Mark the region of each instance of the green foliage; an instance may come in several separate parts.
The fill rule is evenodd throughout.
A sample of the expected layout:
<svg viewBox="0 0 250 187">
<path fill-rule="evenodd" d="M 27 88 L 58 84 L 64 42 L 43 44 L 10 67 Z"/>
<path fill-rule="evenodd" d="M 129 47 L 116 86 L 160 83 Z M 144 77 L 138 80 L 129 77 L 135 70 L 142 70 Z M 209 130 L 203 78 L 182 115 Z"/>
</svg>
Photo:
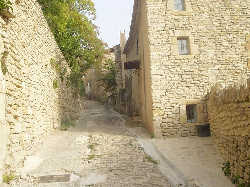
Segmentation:
<svg viewBox="0 0 250 187">
<path fill-rule="evenodd" d="M 94 144 L 90 144 L 89 146 L 88 144 L 88 149 L 93 150 L 94 150 L 95 145 Z"/>
<path fill-rule="evenodd" d="M 85 94 L 85 89 L 83 81 L 80 85 L 79 90 L 79 92 L 80 96 L 84 96 Z"/>
<path fill-rule="evenodd" d="M 67 70 L 64 66 L 64 69 L 63 67 L 59 73 L 60 78 L 63 83 L 63 81 L 67 71 Z"/>
<path fill-rule="evenodd" d="M 75 122 L 67 118 L 62 120 L 60 129 L 64 131 L 68 130 L 70 127 L 74 127 L 75 126 Z"/>
<path fill-rule="evenodd" d="M 225 175 L 226 176 L 230 177 L 233 184 L 236 184 L 237 187 L 250 187 L 250 183 L 246 183 L 242 182 L 242 180 L 243 178 L 239 176 L 236 176 L 232 175 L 230 162 L 226 162 L 224 163 L 223 164 L 223 165 L 222 169 Z"/>
<path fill-rule="evenodd" d="M 158 161 L 154 160 L 150 155 L 145 155 L 145 159 L 149 162 L 150 162 L 154 164 L 158 164 Z"/>
<path fill-rule="evenodd" d="M 88 159 L 89 161 L 94 159 L 96 156 L 97 155 L 92 154 L 90 155 L 88 155 Z"/>
<path fill-rule="evenodd" d="M 1 61 L 1 69 L 4 76 L 8 71 L 6 64 L 4 61 Z"/>
<path fill-rule="evenodd" d="M 227 176 L 231 176 L 231 169 L 230 162 L 225 162 L 227 163 L 223 163 L 223 165 L 222 169 L 226 177 Z"/>
<path fill-rule="evenodd" d="M 3 74 L 5 75 L 8 71 L 6 63 L 6 60 L 8 53 L 9 52 L 5 51 L 2 56 L 1 61 L 1 69 Z"/>
<path fill-rule="evenodd" d="M 55 70 L 59 75 L 61 81 L 63 82 L 67 72 L 66 66 L 65 68 L 59 59 L 59 61 L 57 61 L 53 58 L 51 58 L 50 61 L 51 67 L 55 69 Z"/>
<path fill-rule="evenodd" d="M 98 144 L 97 143 L 93 143 L 91 144 L 90 144 L 87 146 L 89 150 L 90 149 L 92 151 L 94 151 L 97 145 L 98 147 Z"/>
<path fill-rule="evenodd" d="M 53 82 L 53 88 L 56 89 L 59 87 L 58 80 L 55 79 Z"/>
<path fill-rule="evenodd" d="M 83 96 L 85 92 L 84 92 L 85 90 L 84 83 L 82 79 L 82 73 L 76 70 L 75 70 L 73 71 L 72 71 L 67 80 L 67 85 L 72 87 L 73 88 L 75 92 L 73 93 L 78 94 L 81 96 Z"/>
<path fill-rule="evenodd" d="M 11 4 L 10 0 L 0 0 L 0 12 L 4 10 L 13 10 L 12 7 L 12 2 Z"/>
<path fill-rule="evenodd" d="M 238 187 L 250 187 L 250 183 L 246 183 L 242 182 L 243 180 L 243 178 L 239 176 L 232 176 L 231 179 L 232 183 L 237 185 L 235 186 Z"/>
<path fill-rule="evenodd" d="M 250 187 L 250 183 L 241 183 L 236 186 L 238 187 Z"/>
<path fill-rule="evenodd" d="M 8 174 L 4 174 L 3 177 L 3 183 L 10 184 L 10 182 L 16 178 L 14 174 L 12 173 Z"/>
<path fill-rule="evenodd" d="M 51 67 L 55 68 L 56 66 L 56 61 L 53 57 L 52 59 L 51 57 L 50 62 Z"/>
<path fill-rule="evenodd" d="M 108 92 L 112 93 L 112 95 L 115 95 L 116 93 L 117 84 L 116 81 L 116 71 L 114 62 L 110 59 L 109 58 L 106 62 L 107 66 L 106 65 L 107 73 L 106 72 L 100 80 L 99 80 L 104 87 L 105 87 L 105 91 Z"/>
<path fill-rule="evenodd" d="M 96 64 L 100 63 L 102 59 L 104 51 L 104 46 L 102 42 L 98 37 L 96 27 L 93 23 L 96 14 L 94 4 L 92 0 L 38 0 L 42 7 L 42 9 L 49 25 L 54 35 L 58 45 L 64 56 L 70 68 L 71 72 L 70 76 L 66 78 L 68 78 L 69 83 L 68 85 L 74 88 L 78 94 L 82 88 L 78 86 L 83 84 L 82 79 L 83 76 L 89 68 Z M 65 77 L 64 70 L 62 70 L 60 76 L 61 80 Z"/>
<path fill-rule="evenodd" d="M 241 177 L 239 176 L 233 176 L 232 179 L 232 183 L 235 184 L 239 184 L 239 182 Z"/>
</svg>

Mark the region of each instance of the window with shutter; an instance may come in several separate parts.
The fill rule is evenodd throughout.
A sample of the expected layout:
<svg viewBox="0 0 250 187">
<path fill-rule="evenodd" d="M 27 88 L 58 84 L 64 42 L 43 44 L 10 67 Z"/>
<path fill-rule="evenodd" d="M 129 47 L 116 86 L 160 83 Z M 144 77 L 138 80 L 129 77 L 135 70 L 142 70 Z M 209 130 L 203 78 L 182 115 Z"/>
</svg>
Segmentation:
<svg viewBox="0 0 250 187">
<path fill-rule="evenodd" d="M 178 39 L 178 44 L 179 54 L 182 55 L 188 55 L 190 51 L 189 48 L 189 39 L 187 38 L 178 38 L 177 41 Z"/>
<path fill-rule="evenodd" d="M 174 0 L 175 11 L 176 10 L 180 10 L 178 11 L 185 10 L 185 5 L 184 7 L 185 3 L 184 5 L 184 0 Z"/>
</svg>

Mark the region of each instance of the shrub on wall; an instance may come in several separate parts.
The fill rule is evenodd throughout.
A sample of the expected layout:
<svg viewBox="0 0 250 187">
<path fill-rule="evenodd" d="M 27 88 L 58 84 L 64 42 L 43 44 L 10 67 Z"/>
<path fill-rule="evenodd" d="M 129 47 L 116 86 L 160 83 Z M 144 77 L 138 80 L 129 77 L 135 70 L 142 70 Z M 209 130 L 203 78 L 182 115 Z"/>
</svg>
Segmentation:
<svg viewBox="0 0 250 187">
<path fill-rule="evenodd" d="M 53 81 L 53 88 L 56 89 L 59 87 L 58 82 L 56 79 L 54 80 Z"/>
<path fill-rule="evenodd" d="M 1 69 L 4 76 L 8 71 L 6 63 L 6 60 L 8 53 L 9 52 L 5 51 L 2 56 L 1 61 Z"/>
<path fill-rule="evenodd" d="M 12 10 L 12 6 L 11 8 L 12 3 L 8 0 L 0 0 L 0 12 L 4 10 Z"/>
<path fill-rule="evenodd" d="M 112 96 L 113 94 L 113 96 L 117 94 L 116 91 L 117 90 L 116 75 L 115 63 L 110 59 L 107 59 L 106 62 L 105 72 L 102 77 L 99 81 L 102 86 L 104 87 L 106 92 L 111 93 Z"/>
<path fill-rule="evenodd" d="M 38 0 L 41 6 L 48 23 L 54 35 L 58 45 L 64 56 L 70 68 L 70 76 L 67 75 L 68 85 L 74 88 L 75 91 L 79 93 L 83 84 L 82 79 L 83 76 L 90 67 L 101 62 L 103 56 L 104 50 L 104 46 L 102 42 L 98 37 L 98 33 L 96 27 L 93 23 L 93 21 L 95 18 L 95 12 L 94 3 L 90 0 Z M 66 76 L 66 75 L 61 74 L 61 76 Z"/>
</svg>

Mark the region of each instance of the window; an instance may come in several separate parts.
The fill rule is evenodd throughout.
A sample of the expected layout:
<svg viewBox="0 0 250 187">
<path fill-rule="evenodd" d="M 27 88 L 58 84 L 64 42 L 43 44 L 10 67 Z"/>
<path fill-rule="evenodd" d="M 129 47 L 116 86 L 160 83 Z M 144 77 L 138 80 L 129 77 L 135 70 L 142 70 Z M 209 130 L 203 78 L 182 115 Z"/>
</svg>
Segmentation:
<svg viewBox="0 0 250 187">
<path fill-rule="evenodd" d="M 189 45 L 190 47 L 189 43 L 189 39 L 187 38 L 178 38 L 177 41 L 178 39 L 178 44 L 179 54 L 182 55 L 186 55 L 190 54 L 190 52 Z"/>
<path fill-rule="evenodd" d="M 191 104 L 186 106 L 187 121 L 187 122 L 192 123 L 198 122 L 197 121 L 197 105 L 195 104 Z"/>
<path fill-rule="evenodd" d="M 138 56 L 139 52 L 139 40 L 137 38 L 136 45 L 136 53 Z"/>
<path fill-rule="evenodd" d="M 185 10 L 185 5 L 184 0 L 174 0 L 174 4 L 175 10 L 179 10 L 180 11 Z"/>
</svg>

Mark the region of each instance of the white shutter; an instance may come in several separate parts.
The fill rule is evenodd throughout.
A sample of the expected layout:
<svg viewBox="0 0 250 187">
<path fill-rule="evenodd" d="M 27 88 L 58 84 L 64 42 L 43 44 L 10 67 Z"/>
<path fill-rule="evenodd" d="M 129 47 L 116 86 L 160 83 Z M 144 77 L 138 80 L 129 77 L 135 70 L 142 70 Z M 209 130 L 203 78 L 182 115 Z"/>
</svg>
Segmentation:
<svg viewBox="0 0 250 187">
<path fill-rule="evenodd" d="M 187 47 L 188 43 L 187 45 L 187 40 L 185 39 L 182 40 L 183 50 L 183 54 L 188 54 L 188 45 Z"/>
<path fill-rule="evenodd" d="M 184 10 L 184 0 L 174 0 L 174 4 L 175 10 Z"/>
<path fill-rule="evenodd" d="M 178 41 L 179 54 L 181 55 L 182 53 L 182 40 L 180 38 Z"/>
<path fill-rule="evenodd" d="M 178 1 L 180 0 L 174 0 L 174 9 L 177 10 L 178 10 Z"/>
<path fill-rule="evenodd" d="M 185 55 L 189 54 L 188 44 L 188 40 L 186 39 L 178 39 L 178 43 L 179 53 L 181 55 Z"/>
</svg>

